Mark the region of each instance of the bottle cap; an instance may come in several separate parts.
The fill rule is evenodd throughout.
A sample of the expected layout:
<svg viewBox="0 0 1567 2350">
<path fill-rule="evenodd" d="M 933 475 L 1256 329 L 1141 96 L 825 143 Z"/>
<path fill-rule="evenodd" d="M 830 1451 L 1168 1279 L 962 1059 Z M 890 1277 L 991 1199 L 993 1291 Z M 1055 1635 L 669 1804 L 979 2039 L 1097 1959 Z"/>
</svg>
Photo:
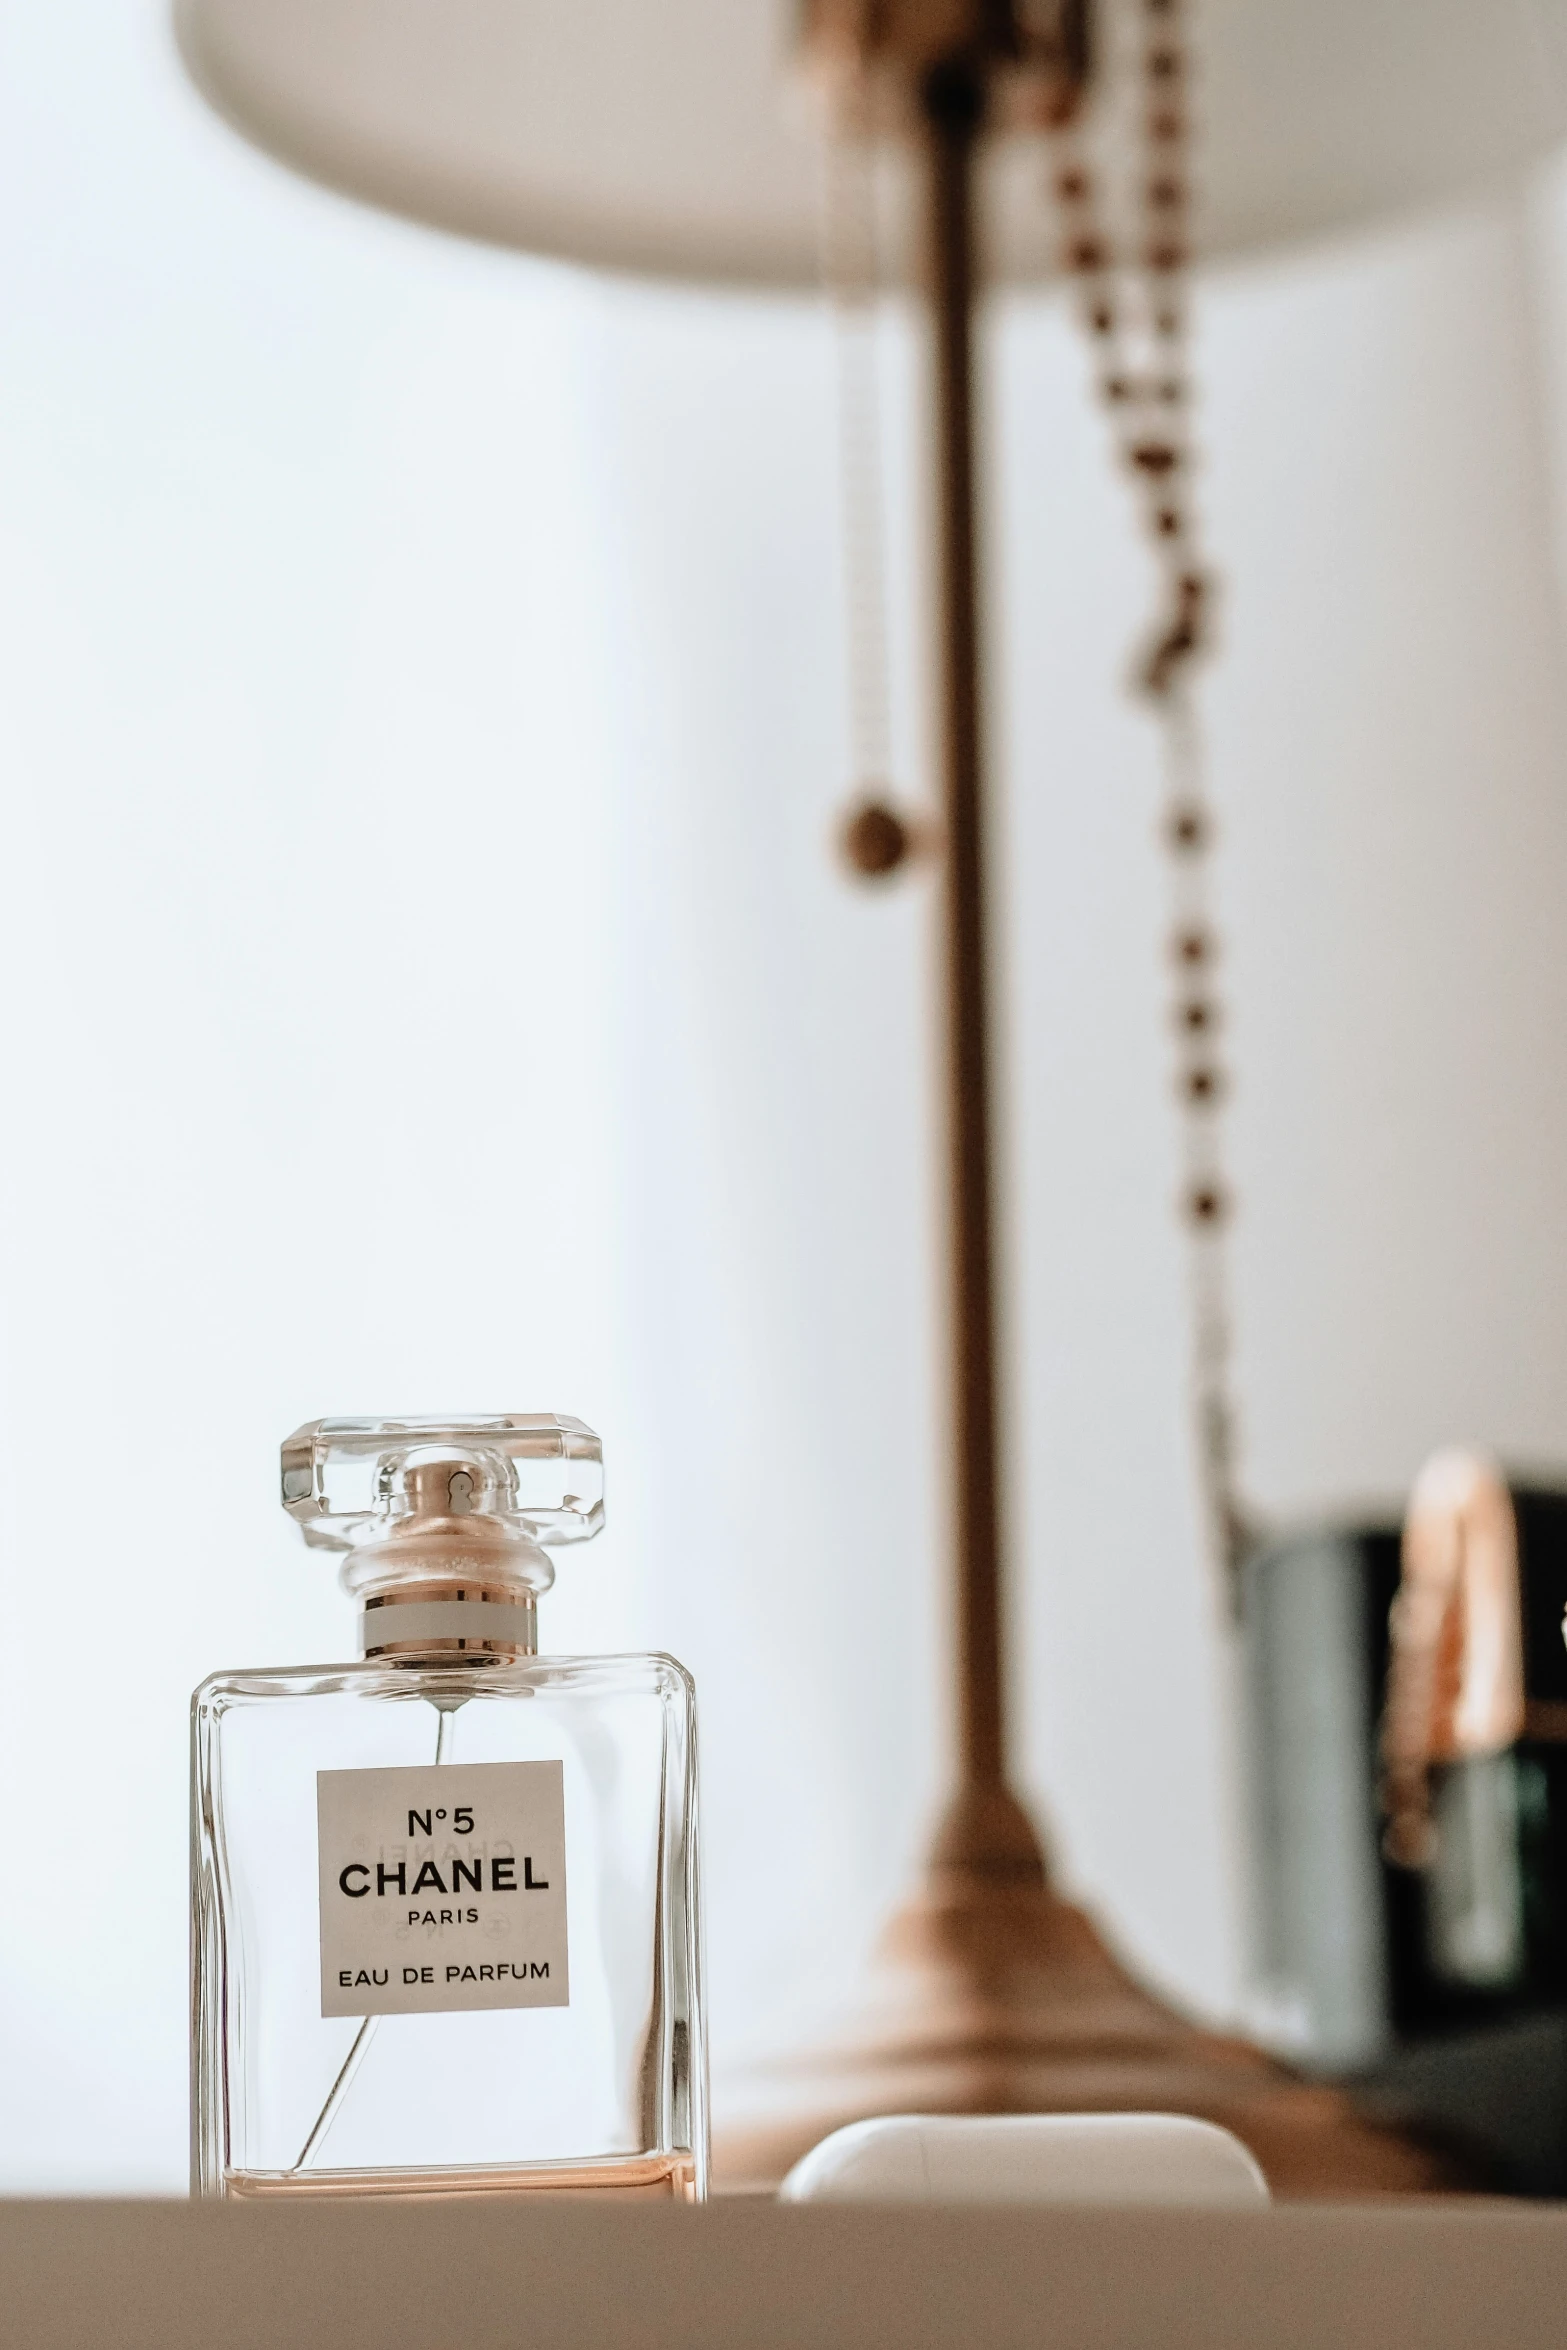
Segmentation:
<svg viewBox="0 0 1567 2350">
<path fill-rule="evenodd" d="M 343 1552 L 386 1542 L 415 1521 L 466 1519 L 475 1538 L 487 1529 L 551 1547 L 592 1538 L 603 1525 L 603 1472 L 601 1439 L 576 1418 L 548 1413 L 497 1416 L 318 1420 L 296 1430 L 281 1447 L 281 1499 L 310 1546 Z"/>
</svg>

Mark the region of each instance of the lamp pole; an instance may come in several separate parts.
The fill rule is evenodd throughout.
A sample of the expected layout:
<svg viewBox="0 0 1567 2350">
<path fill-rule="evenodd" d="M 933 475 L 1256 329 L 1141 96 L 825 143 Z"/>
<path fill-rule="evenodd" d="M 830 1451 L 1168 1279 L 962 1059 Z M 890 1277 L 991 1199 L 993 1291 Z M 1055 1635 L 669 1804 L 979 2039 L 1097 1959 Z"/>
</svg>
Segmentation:
<svg viewBox="0 0 1567 2350">
<path fill-rule="evenodd" d="M 983 774 L 974 426 L 973 305 L 975 274 L 973 195 L 975 148 L 984 110 L 984 83 L 971 67 L 938 67 L 928 75 L 922 97 L 928 154 L 929 238 L 938 493 L 936 504 L 939 738 L 946 846 L 942 899 L 950 1216 L 950 1301 L 956 1482 L 960 1766 L 965 1780 L 992 1785 L 1004 1775 L 1004 1717 L 1000 1680 L 1001 1524 L 996 1408 L 996 1331 Z"/>
<path fill-rule="evenodd" d="M 978 283 L 974 176 L 989 98 L 984 60 L 962 52 L 928 67 L 919 90 L 927 179 L 927 263 L 933 345 L 938 733 L 945 848 L 940 889 L 948 1182 L 947 1265 L 953 1464 L 957 1789 L 938 1838 L 934 1864 L 945 1878 L 1023 1877 L 1042 1885 L 1043 1861 L 1037 1836 L 1008 1786 L 1002 1619 L 1004 1600 L 1004 1507 L 1000 1471 L 993 1097 L 991 1088 L 984 760 L 973 327 Z"/>
</svg>

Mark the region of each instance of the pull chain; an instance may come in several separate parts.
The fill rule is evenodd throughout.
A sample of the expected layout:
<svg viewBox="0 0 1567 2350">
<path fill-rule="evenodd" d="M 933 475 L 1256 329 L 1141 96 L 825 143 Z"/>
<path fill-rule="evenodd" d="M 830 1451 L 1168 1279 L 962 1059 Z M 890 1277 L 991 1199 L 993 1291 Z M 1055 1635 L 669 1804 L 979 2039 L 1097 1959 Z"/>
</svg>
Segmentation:
<svg viewBox="0 0 1567 2350">
<path fill-rule="evenodd" d="M 1228 1241 L 1234 1198 L 1225 1171 L 1222 1119 L 1229 1079 L 1216 1050 L 1223 1015 L 1216 984 L 1218 937 L 1211 913 L 1213 821 L 1193 697 L 1194 664 L 1208 648 L 1213 596 L 1193 511 L 1192 388 L 1188 351 L 1190 238 L 1189 67 L 1181 0 L 1137 0 L 1136 106 L 1140 124 L 1138 225 L 1131 255 L 1116 252 L 1089 158 L 1070 126 L 1054 140 L 1054 191 L 1062 222 L 1062 266 L 1077 282 L 1080 312 L 1093 352 L 1096 386 L 1154 553 L 1161 591 L 1157 615 L 1135 662 L 1134 679 L 1159 727 L 1163 775 L 1162 835 L 1170 866 L 1172 1002 L 1183 1169 L 1180 1208 L 1190 1247 L 1191 1387 L 1199 1480 L 1210 1540 L 1232 1611 L 1239 1611 L 1241 1567 L 1255 1533 L 1238 1481 Z"/>
<path fill-rule="evenodd" d="M 832 311 L 835 338 L 848 662 L 852 801 L 841 827 L 840 846 L 852 870 L 866 879 L 883 879 L 903 866 L 918 847 L 914 822 L 893 801 L 885 541 L 885 499 L 879 356 L 881 265 L 877 217 L 876 150 L 857 90 L 842 97 L 826 148 L 821 227 L 821 268 Z"/>
</svg>

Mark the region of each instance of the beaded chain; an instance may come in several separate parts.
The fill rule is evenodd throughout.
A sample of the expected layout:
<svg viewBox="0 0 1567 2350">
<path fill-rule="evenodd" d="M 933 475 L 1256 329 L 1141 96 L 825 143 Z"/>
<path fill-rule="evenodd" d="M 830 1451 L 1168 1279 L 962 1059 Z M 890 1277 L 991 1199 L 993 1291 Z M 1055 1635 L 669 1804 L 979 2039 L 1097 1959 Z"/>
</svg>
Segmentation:
<svg viewBox="0 0 1567 2350">
<path fill-rule="evenodd" d="M 896 805 L 891 793 L 891 730 L 885 562 L 885 499 L 878 347 L 881 264 L 876 205 L 875 144 L 866 120 L 863 84 L 841 97 L 825 147 L 820 235 L 821 269 L 834 323 L 848 669 L 852 798 L 839 830 L 840 848 L 851 869 L 862 879 L 882 880 L 901 870 L 919 845 L 917 823 Z"/>
<path fill-rule="evenodd" d="M 1096 385 L 1154 552 L 1161 589 L 1156 619 L 1135 660 L 1134 681 L 1158 721 L 1163 769 L 1163 837 L 1172 877 L 1170 949 L 1183 1164 L 1181 1214 L 1190 1239 L 1192 1393 L 1201 1492 L 1212 1544 L 1233 1610 L 1239 1607 L 1241 1566 L 1255 1535 L 1237 1480 L 1228 1240 L 1234 1202 L 1224 1165 L 1222 1115 L 1229 1079 L 1216 1049 L 1223 1016 L 1216 983 L 1218 939 L 1211 912 L 1213 823 L 1193 691 L 1195 668 L 1209 644 L 1213 591 L 1193 512 L 1192 384 L 1189 360 L 1190 266 L 1190 69 L 1182 0 L 1135 0 L 1135 91 L 1140 130 L 1140 219 L 1126 251 L 1113 241 L 1093 166 L 1073 124 L 1053 135 L 1053 185 L 1062 231 L 1062 265 L 1077 287 L 1079 311 L 1094 358 Z M 1111 32 L 1111 9 L 1101 7 L 1101 35 Z"/>
<path fill-rule="evenodd" d="M 1241 1567 L 1256 1534 L 1237 1482 L 1228 1238 L 1235 1203 L 1224 1165 L 1222 1115 L 1229 1079 L 1216 1051 L 1222 1016 L 1216 981 L 1218 939 L 1210 908 L 1213 828 L 1194 695 L 1194 672 L 1209 643 L 1213 594 L 1193 511 L 1192 384 L 1188 350 L 1190 299 L 1190 96 L 1183 0 L 1124 0 L 1100 0 L 1095 25 L 1101 46 L 1134 23 L 1139 220 L 1130 242 L 1116 244 L 1077 117 L 1050 133 L 1064 272 L 1074 281 L 1101 397 L 1154 554 L 1161 588 L 1157 616 L 1134 662 L 1134 682 L 1158 720 L 1163 776 L 1163 837 L 1171 868 L 1173 1007 L 1182 1150 L 1181 1213 L 1190 1241 L 1192 1396 L 1201 1494 L 1211 1543 L 1232 1608 L 1239 1609 Z M 928 845 L 928 830 L 891 800 L 881 458 L 875 332 L 879 284 L 871 136 L 851 114 L 829 141 L 822 238 L 823 274 L 837 326 L 840 433 L 855 795 L 839 836 L 846 860 L 861 878 L 885 880 Z"/>
</svg>

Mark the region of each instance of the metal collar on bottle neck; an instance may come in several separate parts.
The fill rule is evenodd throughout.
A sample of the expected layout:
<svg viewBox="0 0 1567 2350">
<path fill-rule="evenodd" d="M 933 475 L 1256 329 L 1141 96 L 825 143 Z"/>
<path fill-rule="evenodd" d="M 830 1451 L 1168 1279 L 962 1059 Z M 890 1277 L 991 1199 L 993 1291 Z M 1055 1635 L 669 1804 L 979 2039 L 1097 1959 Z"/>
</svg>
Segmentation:
<svg viewBox="0 0 1567 2350">
<path fill-rule="evenodd" d="M 537 1654 L 537 1615 L 534 1597 L 511 1586 L 487 1586 L 465 1581 L 400 1586 L 366 1595 L 361 1621 L 362 1649 L 366 1659 L 483 1654 L 511 1658 Z"/>
</svg>

